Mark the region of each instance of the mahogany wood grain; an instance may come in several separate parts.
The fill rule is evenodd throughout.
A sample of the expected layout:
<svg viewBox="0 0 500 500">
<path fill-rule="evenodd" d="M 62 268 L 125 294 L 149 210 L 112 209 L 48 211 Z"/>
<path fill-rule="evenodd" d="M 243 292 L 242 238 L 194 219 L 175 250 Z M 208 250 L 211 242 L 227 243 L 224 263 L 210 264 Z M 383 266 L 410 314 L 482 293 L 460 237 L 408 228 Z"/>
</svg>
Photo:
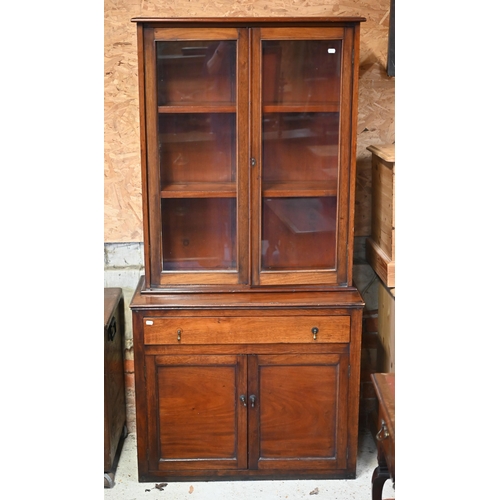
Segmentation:
<svg viewBox="0 0 500 500">
<path fill-rule="evenodd" d="M 131 302 L 133 320 L 138 473 L 139 481 L 185 481 L 231 479 L 352 478 L 356 473 L 362 313 L 364 302 L 352 282 L 359 26 L 362 17 L 256 18 L 133 18 L 138 28 L 140 114 L 146 275 L 141 278 Z"/>
<path fill-rule="evenodd" d="M 203 39 L 204 40 L 233 40 L 238 38 L 238 29 L 231 23 L 234 26 L 225 26 L 221 29 L 218 29 L 213 23 L 209 23 L 211 29 L 207 30 L 203 30 L 202 36 L 198 28 L 192 28 L 184 26 L 180 27 L 159 27 L 154 29 L 154 37 L 156 41 L 162 41 L 179 40 L 190 41 Z M 167 23 L 163 22 L 164 26 Z"/>
<path fill-rule="evenodd" d="M 255 407 L 249 410 L 250 419 L 249 428 L 255 427 L 254 440 L 250 442 L 249 467 L 260 469 L 319 469 L 346 468 L 346 443 L 347 436 L 345 432 L 346 406 L 341 403 L 346 395 L 344 380 L 347 376 L 347 357 L 333 354 L 312 355 L 303 353 L 295 355 L 273 355 L 251 356 L 251 368 L 256 375 L 249 386 L 249 391 L 256 396 Z"/>
<path fill-rule="evenodd" d="M 163 105 L 158 106 L 158 114 L 171 114 L 176 113 L 180 114 L 193 113 L 236 113 L 236 105 L 232 103 L 223 104 L 223 103 L 202 102 L 194 104 L 187 105 L 183 102 L 176 103 L 174 102 L 170 105 Z"/>
<path fill-rule="evenodd" d="M 352 41 L 352 60 L 351 87 L 350 100 L 351 104 L 350 119 L 350 147 L 345 149 L 350 151 L 348 155 L 349 159 L 348 164 L 350 173 L 349 186 L 349 197 L 347 215 L 350 221 L 354 221 L 355 203 L 356 175 L 357 129 L 358 117 L 359 74 L 360 56 L 359 58 L 360 47 L 360 23 L 355 23 L 352 33 L 346 30 L 346 34 Z M 346 252 L 346 283 L 352 283 L 353 257 L 353 252 Z M 353 226 L 350 226 L 348 233 L 345 235 L 348 249 L 354 247 L 354 231 Z"/>
<path fill-rule="evenodd" d="M 316 181 L 290 181 L 286 182 L 272 181 L 263 183 L 263 193 L 264 197 L 318 197 L 335 196 L 337 193 L 336 187 L 325 185 L 325 181 Z"/>
<path fill-rule="evenodd" d="M 330 113 L 339 112 L 340 108 L 340 103 L 338 102 L 331 104 L 318 104 L 307 101 L 297 102 L 290 104 L 273 104 L 265 103 L 263 106 L 263 112 L 267 114 L 276 113 L 296 113 L 301 112 L 312 113 L 325 112 Z"/>
<path fill-rule="evenodd" d="M 185 29 L 191 27 L 195 28 L 208 25 L 215 26 L 256 27 L 268 25 L 275 26 L 293 26 L 297 27 L 308 26 L 351 26 L 366 21 L 366 18 L 359 16 L 342 16 L 288 17 L 249 17 L 245 16 L 237 17 L 220 17 L 216 18 L 212 17 L 180 17 L 172 18 L 145 16 L 139 16 L 131 19 L 131 21 L 140 24 L 163 26 L 181 26 Z"/>
<path fill-rule="evenodd" d="M 348 292 L 251 293 L 241 294 L 172 294 L 165 296 L 138 294 L 138 299 L 150 305 L 140 307 L 133 297 L 134 329 L 140 329 L 135 338 L 142 341 L 134 353 L 137 366 L 147 366 L 143 378 L 137 377 L 141 395 L 146 393 L 148 424 L 138 417 L 137 440 L 148 439 L 149 460 L 141 479 L 187 480 L 298 477 L 351 477 L 355 474 L 357 435 L 357 419 L 350 417 L 353 404 L 351 395 L 359 385 L 359 352 L 350 346 L 360 346 L 362 302 L 357 292 Z M 174 454 L 188 453 L 182 458 L 166 455 L 166 450 L 176 450 L 177 442 L 167 429 L 175 422 L 182 421 L 194 429 L 191 434 L 203 437 L 203 425 L 190 415 L 190 390 L 179 391 L 179 397 L 168 397 L 187 384 L 204 387 L 204 382 L 197 383 L 196 379 L 230 381 L 234 378 L 227 366 L 248 367 L 243 370 L 247 378 L 240 391 L 232 390 L 233 400 L 229 404 L 229 393 L 223 388 L 215 391 L 214 398 L 221 402 L 219 408 L 227 407 L 220 421 L 225 423 L 224 429 L 213 432 L 222 436 L 215 467 L 203 454 L 203 448 L 196 460 L 196 445 L 185 436 L 187 430 L 180 424 L 174 423 L 181 434 L 179 448 Z M 319 324 L 318 339 L 325 327 L 333 333 L 343 331 L 342 342 L 297 342 L 300 325 L 305 325 L 304 336 L 311 336 L 309 328 L 312 323 Z M 238 470 L 236 463 L 241 463 L 238 452 L 228 457 L 230 439 L 227 427 L 233 429 L 233 438 L 248 445 L 249 463 Z M 193 332 L 201 343 L 177 343 L 177 331 L 163 333 L 179 323 L 189 326 L 181 332 L 181 338 Z M 283 438 L 276 424 L 282 418 L 288 429 L 296 429 L 291 433 L 289 445 L 280 448 Z M 231 331 L 241 331 L 257 343 L 231 343 Z M 328 424 L 317 427 L 310 425 L 317 415 L 328 420 Z M 221 360 L 225 360 L 215 379 L 206 368 L 220 366 Z M 246 419 L 246 428 L 234 430 L 235 417 L 239 423 Z M 246 416 L 234 416 L 239 403 Z M 151 327 L 159 329 L 159 335 L 146 333 Z M 159 386 L 163 388 L 161 399 L 165 403 L 158 403 Z M 235 395 L 246 397 L 246 408 Z M 249 402 L 252 395 L 257 397 L 253 409 Z M 229 333 L 209 335 L 212 329 Z M 269 342 L 268 335 L 276 335 L 275 342 Z M 160 428 L 165 429 L 159 444 Z M 258 329 L 265 330 L 262 337 Z"/>
<path fill-rule="evenodd" d="M 180 293 L 175 291 L 160 293 L 145 288 L 145 276 L 141 276 L 133 298 L 133 310 L 153 311 L 153 314 L 165 315 L 169 311 L 185 311 L 187 315 L 196 310 L 220 310 L 224 311 L 241 310 L 259 311 L 259 314 L 266 314 L 266 310 L 286 309 L 287 314 L 303 314 L 307 310 L 329 310 L 331 314 L 343 314 L 352 309 L 358 309 L 364 307 L 364 302 L 357 289 L 353 288 L 323 291 L 313 290 L 308 291 L 291 289 L 282 290 L 259 289 L 259 291 L 251 291 L 234 293 L 221 291 L 206 293 L 199 289 L 193 287 L 190 293 Z"/>
<path fill-rule="evenodd" d="M 350 339 L 350 318 L 346 316 L 333 317 L 329 316 L 301 316 L 229 317 L 214 316 L 216 317 L 170 317 L 166 318 L 144 317 L 144 341 L 146 345 L 154 345 L 171 344 L 175 345 L 196 344 L 246 344 L 250 343 L 267 344 L 278 344 L 285 338 L 287 343 L 348 343 Z M 317 329 L 317 333 L 313 333 L 313 329 Z"/>
<path fill-rule="evenodd" d="M 147 156 L 148 150 L 148 145 L 146 129 L 146 114 L 142 111 L 139 113 L 140 135 L 141 178 L 142 194 L 143 228 L 144 256 L 152 255 L 150 245 L 151 237 L 149 219 L 149 199 L 147 186 L 148 186 L 147 174 L 148 168 Z M 137 24 L 137 39 L 138 61 L 138 81 L 139 109 L 146 110 L 146 101 L 145 90 L 146 86 L 145 77 L 145 62 L 144 39 L 144 32 L 142 24 Z M 151 285 L 151 280 L 152 270 L 150 264 L 151 260 L 145 257 L 144 264 L 146 283 L 148 289 Z"/>
<path fill-rule="evenodd" d="M 223 355 L 174 355 L 168 356 L 148 357 L 146 362 L 153 376 L 147 380 L 156 395 L 155 400 L 150 402 L 159 416 L 158 420 L 150 423 L 156 427 L 154 434 L 159 437 L 150 451 L 150 465 L 160 470 L 213 469 L 246 468 L 246 412 L 243 404 L 238 404 L 239 394 L 246 394 L 246 360 L 245 356 Z"/>
<path fill-rule="evenodd" d="M 144 477 L 148 474 L 150 468 L 148 462 L 149 437 L 147 432 L 148 426 L 148 402 L 145 384 L 146 376 L 144 350 L 144 344 L 142 323 L 142 319 L 140 315 L 133 312 L 132 317 L 132 325 L 134 340 L 134 372 L 135 394 L 136 420 L 137 446 L 137 452 L 138 474 L 139 478 Z M 133 308 L 133 299 L 131 305 Z"/>
<path fill-rule="evenodd" d="M 178 182 L 164 185 L 161 191 L 161 198 L 236 198 L 236 184 L 233 182 L 222 182 L 218 183 L 212 182 Z"/>
</svg>

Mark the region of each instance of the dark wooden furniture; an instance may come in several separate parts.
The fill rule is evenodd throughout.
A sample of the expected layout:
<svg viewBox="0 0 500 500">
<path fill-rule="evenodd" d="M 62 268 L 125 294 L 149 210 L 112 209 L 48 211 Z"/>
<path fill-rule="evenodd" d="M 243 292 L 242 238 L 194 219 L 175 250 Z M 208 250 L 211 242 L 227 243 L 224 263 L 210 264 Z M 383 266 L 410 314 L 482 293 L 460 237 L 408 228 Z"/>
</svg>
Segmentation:
<svg viewBox="0 0 500 500">
<path fill-rule="evenodd" d="M 139 481 L 271 478 L 350 478 L 356 473 L 362 299 L 352 282 L 357 93 L 360 18 L 271 18 L 167 19 L 137 19 L 138 41 L 144 223 L 145 273 L 132 300 L 137 417 Z"/>
<path fill-rule="evenodd" d="M 104 288 L 104 486 L 109 488 L 114 486 L 114 478 L 123 440 L 127 436 L 123 353 L 124 331 L 124 302 L 121 288 Z"/>
<path fill-rule="evenodd" d="M 376 435 L 378 457 L 378 465 L 374 471 L 372 477 L 372 500 L 381 500 L 382 496 L 383 487 L 386 480 L 391 478 L 395 481 L 395 373 L 376 373 L 371 375 L 378 401 L 378 431 Z"/>
</svg>

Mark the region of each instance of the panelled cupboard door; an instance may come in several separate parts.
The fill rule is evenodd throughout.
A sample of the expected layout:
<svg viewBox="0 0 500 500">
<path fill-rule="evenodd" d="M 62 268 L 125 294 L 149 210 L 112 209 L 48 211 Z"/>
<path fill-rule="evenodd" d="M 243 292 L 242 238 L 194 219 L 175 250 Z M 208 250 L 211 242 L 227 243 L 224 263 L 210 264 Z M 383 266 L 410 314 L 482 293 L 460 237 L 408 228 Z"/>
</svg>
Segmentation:
<svg viewBox="0 0 500 500">
<path fill-rule="evenodd" d="M 351 152 L 354 43 L 354 31 L 341 27 L 296 28 L 263 27 L 252 30 L 252 64 L 256 70 L 252 73 L 251 88 L 252 143 L 251 154 L 255 160 L 252 172 L 253 217 L 252 222 L 252 280 L 254 285 L 347 285 L 348 253 L 350 199 L 349 194 L 351 179 L 349 173 L 354 159 Z"/>
<path fill-rule="evenodd" d="M 247 414 L 245 406 L 239 400 L 240 395 L 246 394 L 246 357 L 237 355 L 160 355 L 146 357 L 146 374 L 148 417 L 149 451 L 149 470 L 171 472 L 185 470 L 220 470 L 243 469 L 247 468 Z"/>
<path fill-rule="evenodd" d="M 244 247 L 248 239 L 248 184 L 246 170 L 248 166 L 248 84 L 248 30 L 235 28 L 167 28 L 149 27 L 144 30 L 144 97 L 146 139 L 148 211 L 146 231 L 149 241 L 151 283 L 153 287 L 200 284 L 209 285 L 235 285 L 248 282 L 248 249 Z"/>
<path fill-rule="evenodd" d="M 348 356 L 343 354 L 280 354 L 278 355 L 249 355 L 249 392 L 251 401 L 249 405 L 249 469 L 300 470 L 330 470 L 347 468 L 347 388 Z"/>
</svg>

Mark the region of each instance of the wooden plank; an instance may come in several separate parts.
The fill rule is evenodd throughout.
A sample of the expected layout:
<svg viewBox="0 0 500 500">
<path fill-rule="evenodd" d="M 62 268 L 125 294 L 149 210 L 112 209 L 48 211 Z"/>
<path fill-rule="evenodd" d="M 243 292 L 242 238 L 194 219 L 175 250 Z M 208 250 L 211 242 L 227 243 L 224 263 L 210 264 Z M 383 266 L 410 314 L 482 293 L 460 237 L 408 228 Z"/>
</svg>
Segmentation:
<svg viewBox="0 0 500 500">
<path fill-rule="evenodd" d="M 202 102 L 189 105 L 182 103 L 176 104 L 175 102 L 167 106 L 158 106 L 158 114 L 179 113 L 236 113 L 236 105 L 233 103 L 208 103 Z"/>
<path fill-rule="evenodd" d="M 281 104 L 263 104 L 263 113 L 289 113 L 293 112 L 297 113 L 302 112 L 302 113 L 325 112 L 339 112 L 340 106 L 338 102 L 333 104 L 327 103 L 309 103 L 303 102 L 305 103 Z"/>
<path fill-rule="evenodd" d="M 215 27 L 211 27 L 203 32 L 203 34 L 201 38 L 199 28 L 190 29 L 186 27 L 166 28 L 161 27 L 154 30 L 154 35 L 155 41 L 182 40 L 199 40 L 202 38 L 205 40 L 232 40 L 238 38 L 238 30 L 234 27 L 226 27 L 219 29 Z"/>
<path fill-rule="evenodd" d="M 379 283 L 378 298 L 379 309 L 378 310 L 378 329 L 379 339 L 382 347 L 379 358 L 379 368 L 385 372 L 395 372 L 395 298 L 391 292 L 394 291 L 388 289 L 381 283 Z"/>
<path fill-rule="evenodd" d="M 382 249 L 392 261 L 395 257 L 394 230 L 394 163 L 389 163 L 377 156 L 373 156 L 372 184 L 372 226 L 371 237 Z"/>
<path fill-rule="evenodd" d="M 391 144 L 387 145 L 372 145 L 366 148 L 370 151 L 375 155 L 379 157 L 386 162 L 391 163 L 395 163 L 395 144 Z"/>
<path fill-rule="evenodd" d="M 367 238 L 366 243 L 366 257 L 368 262 L 386 286 L 391 287 L 395 287 L 395 261 L 392 260 L 372 238 Z"/>
<path fill-rule="evenodd" d="M 286 182 L 280 182 L 272 181 L 263 183 L 263 192 L 265 197 L 272 197 L 301 196 L 305 197 L 309 196 L 313 197 L 336 196 L 337 192 L 336 185 L 332 188 L 331 184 L 324 181 L 308 181 Z"/>
<path fill-rule="evenodd" d="M 184 183 L 174 183 L 167 185 L 162 188 L 161 195 L 162 198 L 225 198 L 236 197 L 236 183 L 232 182 L 188 182 Z"/>
</svg>

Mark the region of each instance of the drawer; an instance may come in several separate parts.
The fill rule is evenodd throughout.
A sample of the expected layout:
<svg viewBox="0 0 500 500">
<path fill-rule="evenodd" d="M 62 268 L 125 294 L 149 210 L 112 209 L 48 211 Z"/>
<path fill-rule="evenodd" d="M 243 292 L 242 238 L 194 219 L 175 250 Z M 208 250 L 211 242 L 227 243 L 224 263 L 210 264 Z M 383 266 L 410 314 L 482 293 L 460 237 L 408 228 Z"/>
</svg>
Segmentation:
<svg viewBox="0 0 500 500">
<path fill-rule="evenodd" d="M 386 462 L 390 473 L 393 478 L 395 477 L 395 440 L 391 430 L 387 416 L 383 417 L 383 411 L 378 420 L 378 431 L 376 436 L 378 447 Z"/>
<path fill-rule="evenodd" d="M 274 317 L 172 317 L 165 318 L 149 317 L 143 318 L 144 334 L 144 343 L 148 345 L 171 344 L 239 344 L 256 343 L 260 344 L 273 343 L 348 343 L 350 339 L 350 316 L 276 316 Z"/>
</svg>

